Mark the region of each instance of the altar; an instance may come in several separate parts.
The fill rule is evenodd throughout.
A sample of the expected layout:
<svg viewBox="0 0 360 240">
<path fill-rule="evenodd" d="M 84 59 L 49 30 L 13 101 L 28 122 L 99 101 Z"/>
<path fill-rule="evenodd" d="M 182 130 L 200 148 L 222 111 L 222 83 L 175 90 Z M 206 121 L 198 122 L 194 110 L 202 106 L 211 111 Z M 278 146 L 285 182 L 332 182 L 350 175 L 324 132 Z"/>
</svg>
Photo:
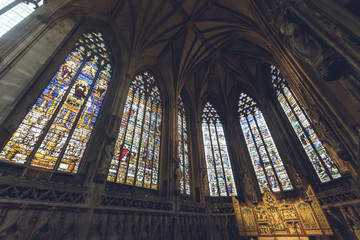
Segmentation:
<svg viewBox="0 0 360 240">
<path fill-rule="evenodd" d="M 274 239 L 274 238 L 287 240 L 296 239 L 308 239 L 308 236 L 328 236 L 333 235 L 333 232 L 310 185 L 306 191 L 306 199 L 299 198 L 294 200 L 293 202 L 283 200 L 279 201 L 276 198 L 274 194 L 269 191 L 265 191 L 261 203 L 252 204 L 239 204 L 235 197 L 233 197 L 233 202 L 237 225 L 240 236 L 258 237 L 259 240 Z"/>
</svg>

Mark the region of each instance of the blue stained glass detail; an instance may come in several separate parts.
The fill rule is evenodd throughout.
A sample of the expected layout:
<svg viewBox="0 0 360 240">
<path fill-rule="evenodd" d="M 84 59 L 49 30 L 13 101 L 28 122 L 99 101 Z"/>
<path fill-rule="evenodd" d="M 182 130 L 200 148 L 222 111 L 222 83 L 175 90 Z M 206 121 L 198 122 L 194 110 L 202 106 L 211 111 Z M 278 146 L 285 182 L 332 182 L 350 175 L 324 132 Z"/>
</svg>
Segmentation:
<svg viewBox="0 0 360 240">
<path fill-rule="evenodd" d="M 300 103 L 283 77 L 280 72 L 275 66 L 271 66 L 272 81 L 280 104 L 289 120 L 297 136 L 309 159 L 321 182 L 328 182 L 334 179 L 342 177 L 339 171 L 323 146 L 314 130 L 310 120 Z"/>
<path fill-rule="evenodd" d="M 128 92 L 118 136 L 115 146 L 115 153 L 111 163 L 108 175 L 108 181 L 127 184 L 142 187 L 156 189 L 158 188 L 158 177 L 161 125 L 161 120 L 162 114 L 160 92 L 156 85 L 154 77 L 148 72 L 144 72 L 134 77 Z"/>
<path fill-rule="evenodd" d="M 58 165 L 60 166 L 56 170 L 76 173 L 89 139 L 107 89 L 107 84 L 110 80 L 111 72 L 111 66 L 108 59 L 109 53 L 102 39 L 96 36 L 102 36 L 102 33 L 87 33 L 82 36 L 76 44 L 74 50 L 70 52 L 65 60 L 26 116 L 7 144 L 0 153 L 0 159 L 3 160 L 23 164 L 27 163 L 33 166 L 50 169 L 54 169 Z M 90 42 L 95 42 L 104 46 L 94 48 L 89 45 Z M 78 156 L 70 160 L 65 160 L 70 154 Z M 89 110 L 94 115 L 92 118 L 89 114 Z M 93 81 L 97 78 L 96 85 Z M 80 129 L 86 129 L 86 133 Z M 92 54 L 95 52 L 99 54 Z"/>
<path fill-rule="evenodd" d="M 202 130 L 203 134 L 204 148 L 206 163 L 209 186 L 210 196 L 236 196 L 237 192 L 234 179 L 225 138 L 224 131 L 218 115 L 215 109 L 210 102 L 206 102 L 203 110 L 202 117 Z"/>
<path fill-rule="evenodd" d="M 240 115 L 240 122 L 249 153 L 251 159 L 261 192 L 263 193 L 267 189 L 277 192 L 283 190 L 292 190 L 293 188 L 276 147 L 262 113 L 258 108 L 256 102 L 251 97 L 244 93 L 241 93 L 238 106 L 238 111 Z"/>
</svg>

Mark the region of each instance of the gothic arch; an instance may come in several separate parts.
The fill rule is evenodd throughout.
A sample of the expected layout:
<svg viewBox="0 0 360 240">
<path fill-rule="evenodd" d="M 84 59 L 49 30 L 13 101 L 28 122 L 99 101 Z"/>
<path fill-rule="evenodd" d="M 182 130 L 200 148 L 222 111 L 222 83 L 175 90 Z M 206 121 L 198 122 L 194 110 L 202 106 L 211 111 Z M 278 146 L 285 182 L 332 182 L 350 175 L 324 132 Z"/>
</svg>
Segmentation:
<svg viewBox="0 0 360 240">
<path fill-rule="evenodd" d="M 258 184 L 262 193 L 267 189 L 269 189 L 274 192 L 281 192 L 290 191 L 294 189 L 286 169 L 287 169 L 281 156 L 278 145 L 272 136 L 272 132 L 269 128 L 267 123 L 266 116 L 263 115 L 261 106 L 258 106 L 257 101 L 250 95 L 243 91 L 240 93 L 238 110 L 239 120 L 246 143 L 254 171 L 256 174 Z"/>
<path fill-rule="evenodd" d="M 54 76 L 54 71 L 57 70 L 56 72 L 58 73 L 59 66 L 61 66 L 58 61 L 62 62 L 64 58 L 61 59 L 53 62 L 55 63 L 48 63 L 43 66 L 41 71 L 34 77 L 34 82 L 31 87 L 28 88 L 27 91 L 30 92 L 35 89 L 37 89 L 38 90 L 31 94 L 31 96 L 27 96 L 26 99 L 22 99 L 22 101 L 19 101 L 19 105 L 23 106 L 34 102 L 34 99 L 40 95 L 39 92 L 40 91 L 44 93 L 41 94 L 45 94 L 43 91 L 45 91 L 45 86 L 43 85 L 49 86 L 49 79 L 55 79 L 56 73 Z M 92 140 L 94 137 L 97 127 L 96 127 L 101 114 L 103 112 L 103 108 L 100 107 L 105 104 L 109 101 L 104 101 L 104 97 L 102 97 L 101 101 L 100 99 L 100 104 L 97 110 L 96 109 L 97 114 L 95 118 L 96 119 L 94 123 L 95 125 L 95 129 L 94 126 L 91 127 L 90 134 L 87 139 L 85 145 L 86 143 L 86 148 L 83 148 L 85 152 L 81 153 L 81 159 L 83 160 L 80 165 L 81 166 L 77 165 L 76 170 L 77 173 L 83 173 L 82 168 L 83 170 L 87 157 L 85 156 L 87 156 L 90 150 L 87 146 L 92 143 Z M 28 171 L 30 162 L 28 160 L 26 161 L 29 162 L 24 165 L 18 165 L 18 167 L 16 167 L 17 171 L 21 172 L 23 168 L 26 171 L 22 174 L 29 174 L 29 176 L 35 176 L 36 178 L 40 177 L 41 178 L 48 178 L 49 180 L 56 176 L 55 172 L 56 172 L 59 165 L 58 161 L 60 161 L 61 160 L 57 160 L 55 165 L 56 169 L 49 170 L 48 174 L 43 171 L 42 172 L 44 173 L 36 173 L 37 170 L 31 168 L 30 172 Z M 84 113 L 86 109 L 85 104 L 84 106 L 80 105 L 79 109 L 79 113 L 74 116 L 76 116 L 73 125 L 69 131 L 70 135 L 69 134 L 66 138 L 65 145 L 60 148 L 64 148 L 65 149 L 61 150 L 63 153 L 59 155 L 62 156 L 64 153 L 67 156 L 65 150 L 70 146 L 69 143 L 74 140 L 68 140 L 71 138 L 72 139 L 72 138 L 77 130 L 77 128 L 75 124 L 78 124 L 80 120 L 80 114 L 84 114 Z M 41 143 L 38 141 L 43 141 L 45 135 L 47 135 L 47 132 L 50 125 L 48 124 L 54 124 L 55 119 L 54 118 L 56 114 L 60 114 L 60 112 L 56 113 L 59 110 L 56 110 L 51 116 L 51 120 L 45 124 L 43 129 L 46 131 L 40 134 L 40 136 L 44 136 L 36 140 L 36 145 L 37 147 L 31 150 L 31 152 L 38 151 L 40 145 L 37 144 Z M 99 73 L 96 74 L 98 75 L 94 75 L 94 83 L 90 84 L 92 86 L 86 91 L 86 95 L 84 95 L 84 104 L 87 103 L 88 99 L 93 98 L 90 95 L 92 96 L 95 90 L 94 89 L 98 86 L 97 84 L 101 84 L 97 82 L 95 87 L 95 80 L 96 81 L 101 81 L 99 80 L 98 80 L 103 73 L 101 69 L 100 70 L 99 68 Z M 59 53 L 56 54 L 62 56 L 65 52 L 69 53 L 70 51 L 67 51 L 69 45 L 73 45 L 74 46 L 74 43 L 79 41 L 80 40 L 72 41 L 68 40 L 70 41 L 64 41 L 61 45 L 61 46 L 65 46 L 64 49 L 59 48 Z M 6 125 L 6 122 L 12 122 L 14 119 L 11 118 L 19 119 L 23 119 L 24 113 L 22 114 L 15 114 L 15 116 L 8 117 L 8 118 L 5 123 Z M 113 86 L 112 82 L 115 82 L 110 80 L 113 75 L 111 74 L 110 73 L 109 85 L 107 84 L 110 87 L 105 89 L 105 92 Z M 74 81 L 78 81 L 78 77 L 80 73 L 77 69 L 77 73 L 71 76 L 74 77 Z M 108 51 L 111 51 L 105 37 L 101 36 L 105 40 L 103 40 Z M 110 56 L 107 61 L 108 61 L 109 67 L 113 66 L 113 61 Z M 27 114 L 31 111 L 23 107 L 20 107 L 20 109 Z M 57 109 L 64 104 L 65 104 L 64 100 L 61 100 L 58 106 L 54 108 Z M 6 138 L 2 145 L 2 150 L 5 145 L 7 141 Z M 66 93 L 65 92 L 64 99 L 68 97 L 70 93 Z M 74 178 L 78 178 L 78 174 L 74 174 L 76 175 L 69 178 L 71 179 Z M 72 84 L 68 85 L 70 86 L 69 90 L 76 86 Z M 30 155 L 31 159 L 29 160 L 33 161 L 34 155 Z M 7 139 L 9 139 L 9 135 L 13 135 L 10 132 Z M 67 76 L 65 73 L 63 79 Z M 78 32 L 80 35 L 80 31 L 78 28 Z M 103 63 L 102 62 L 99 66 L 103 65 Z M 85 70 L 85 65 L 82 65 L 84 68 Z M 63 178 L 61 175 L 59 179 Z M 104 91 L 100 94 L 103 95 Z M 73 40 L 76 37 L 72 37 Z M 9 165 L 5 163 L 5 166 Z M 77 35 L 79 34 L 75 34 L 73 35 Z M 76 51 L 74 49 L 72 51 Z M 107 97 L 107 93 L 105 96 Z M 89 61 L 89 58 L 88 60 L 85 61 Z M 11 167 L 10 164 L 9 167 Z"/>
</svg>

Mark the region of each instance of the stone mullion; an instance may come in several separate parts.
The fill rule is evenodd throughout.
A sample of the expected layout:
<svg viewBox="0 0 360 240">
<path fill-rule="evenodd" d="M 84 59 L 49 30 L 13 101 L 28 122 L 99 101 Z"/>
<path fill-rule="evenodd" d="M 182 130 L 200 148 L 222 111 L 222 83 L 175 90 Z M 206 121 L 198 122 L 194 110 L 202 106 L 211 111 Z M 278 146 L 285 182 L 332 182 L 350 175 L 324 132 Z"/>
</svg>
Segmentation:
<svg viewBox="0 0 360 240">
<path fill-rule="evenodd" d="M 259 135 L 264 145 L 264 148 L 268 157 L 269 161 L 270 164 L 274 172 L 275 177 L 277 180 L 281 191 L 283 191 L 282 185 L 278 178 L 277 173 L 274 167 L 269 153 L 267 147 L 266 143 L 261 133 L 261 130 L 258 124 L 254 114 L 252 113 L 253 118 L 259 132 Z M 274 147 L 275 148 L 276 148 L 275 144 L 273 141 Z M 265 122 L 265 119 L 264 120 Z M 270 132 L 269 133 L 270 135 Z"/>
<path fill-rule="evenodd" d="M 142 96 L 141 92 L 140 92 L 138 100 L 137 110 L 136 111 L 136 117 L 134 121 L 134 127 L 131 140 L 131 143 L 129 147 L 129 156 L 130 154 L 131 155 L 133 143 L 134 143 L 134 138 L 136 130 L 136 124 L 138 119 L 139 107 Z M 127 165 L 125 178 L 124 182 L 126 185 L 126 183 L 128 176 L 128 171 L 130 163 L 130 156 L 129 159 L 129 161 Z M 134 176 L 134 184 L 132 185 L 135 185 L 135 173 Z M 126 136 L 125 134 L 124 143 L 125 143 Z M 134 97 L 135 99 L 135 94 Z"/>
<path fill-rule="evenodd" d="M 310 144 L 314 150 L 316 154 L 324 168 L 330 179 L 333 180 L 332 176 L 326 166 L 322 158 L 315 147 L 308 133 L 300 120 L 298 116 L 294 110 L 290 102 L 286 96 L 282 87 L 280 87 L 281 93 L 283 94 L 284 98 L 289 106 L 290 108 L 293 112 L 303 131 L 307 138 Z M 299 103 L 290 89 L 288 86 L 288 89 L 301 110 L 309 123 L 309 124 L 313 129 L 313 127 L 310 120 L 307 116 L 306 114 L 301 107 L 300 103 Z M 314 130 L 314 131 L 316 135 L 315 128 Z"/>
<path fill-rule="evenodd" d="M 179 122 L 178 120 L 180 115 L 180 120 L 181 120 L 180 124 L 181 130 L 180 136 L 183 140 L 183 115 L 182 109 L 178 109 L 177 124 L 177 128 L 176 130 L 178 134 L 177 138 L 178 146 L 179 144 L 179 131 L 178 133 L 179 126 Z M 183 195 L 184 192 L 186 192 L 185 183 L 184 178 L 185 180 L 185 173 L 182 169 L 181 171 L 181 166 L 182 166 L 184 170 L 184 165 L 185 164 L 181 164 L 181 161 L 178 162 L 179 166 L 175 166 L 175 168 L 180 167 L 181 175 L 183 179 L 183 182 L 181 179 L 178 181 L 182 181 L 184 185 L 183 184 L 184 188 L 185 189 L 181 189 L 181 183 L 180 186 L 180 191 Z M 184 149 L 184 141 L 181 142 L 182 149 Z M 179 146 L 178 149 L 178 155 L 180 155 Z M 184 156 L 182 159 L 183 163 L 184 163 Z M 184 151 L 182 151 L 182 155 L 184 155 Z M 175 180 L 176 182 L 176 179 Z"/>
<path fill-rule="evenodd" d="M 144 186 L 145 174 L 146 174 L 147 162 L 148 150 L 149 144 L 149 140 L 146 145 L 146 158 L 144 170 L 144 177 L 142 181 L 143 186 Z M 151 125 L 150 127 L 151 117 L 152 109 L 153 105 L 153 101 L 151 101 L 150 104 L 150 115 L 149 120 L 150 118 L 149 127 L 149 128 L 147 132 L 148 139 L 150 139 L 150 133 Z M 150 182 L 150 186 L 151 188 L 151 184 Z"/>
<path fill-rule="evenodd" d="M 146 104 L 148 99 L 149 101 L 150 97 L 147 95 L 149 94 L 145 94 L 144 102 L 144 106 L 143 121 L 141 127 L 140 138 L 139 143 L 139 147 L 137 155 L 138 155 L 136 161 L 136 165 L 134 177 L 134 183 L 136 186 L 136 182 L 135 179 L 137 175 L 138 169 L 138 167 L 140 156 L 141 147 L 142 143 L 144 128 L 146 114 L 147 104 Z M 143 181 L 141 182 L 144 182 L 145 172 L 145 168 L 144 170 Z M 141 103 L 141 98 L 139 101 L 139 106 Z M 134 131 L 136 128 L 135 126 L 135 128 Z"/>
<path fill-rule="evenodd" d="M 214 149 L 212 139 L 210 127 L 210 123 L 208 122 L 207 122 L 209 134 L 210 141 L 211 147 L 212 157 L 213 155 L 213 160 L 215 171 L 217 186 L 218 190 L 218 194 L 220 197 L 220 190 L 219 186 L 218 177 L 217 168 L 215 158 Z M 210 196 L 211 194 L 211 190 L 209 188 L 210 192 Z"/>
<path fill-rule="evenodd" d="M 185 146 L 184 129 L 184 116 L 186 115 L 181 113 L 181 128 L 182 134 L 181 132 L 182 136 L 182 155 L 183 165 L 182 163 L 183 169 L 182 173 L 183 177 L 184 191 L 185 195 L 186 193 L 186 179 L 185 162 Z"/>
<path fill-rule="evenodd" d="M 17 5 L 23 2 L 19 1 L 21 2 L 15 0 L 15 1 L 9 4 L 1 9 L 0 10 L 0 15 L 1 15 L 8 11 L 9 10 L 10 10 Z"/>
<path fill-rule="evenodd" d="M 150 162 L 150 166 L 154 167 L 153 166 L 155 155 L 155 151 L 156 145 L 155 147 L 156 137 L 157 136 L 156 133 L 157 125 L 159 106 L 160 102 L 157 102 L 156 106 L 156 113 L 155 124 L 154 133 L 154 137 L 153 142 L 154 140 L 153 149 L 153 153 L 154 151 L 152 158 Z M 152 167 L 151 176 L 150 187 L 150 189 L 153 183 L 153 169 Z M 159 145 L 161 140 L 159 136 Z M 158 174 L 159 173 L 159 169 L 157 169 Z M 154 99 L 154 101 L 158 100 L 159 101 L 158 99 Z M 162 117 L 161 115 L 160 117 Z M 160 151 L 160 149 L 158 150 Z M 158 153 L 160 154 L 160 152 Z M 161 122 L 160 123 L 161 125 Z"/>
<path fill-rule="evenodd" d="M 65 142 L 59 155 L 56 163 L 53 169 L 56 170 L 58 167 L 61 161 L 63 156 L 65 153 L 66 148 L 71 139 L 72 135 L 76 129 L 77 125 L 78 122 L 84 109 L 89 98 L 91 96 L 92 90 L 94 87 L 96 83 L 102 69 L 103 69 L 104 65 L 101 65 L 98 69 L 98 70 L 89 89 L 88 94 L 84 100 L 82 105 L 74 121 L 73 125 L 68 134 L 68 136 Z M 80 158 L 79 162 L 81 160 Z"/>
<path fill-rule="evenodd" d="M 263 160 L 262 160 L 260 152 L 258 147 L 253 133 L 251 127 L 250 123 L 247 116 L 245 116 L 247 123 L 249 127 L 249 130 L 253 140 L 253 142 L 257 152 L 258 152 L 258 156 L 261 163 L 262 168 L 267 180 L 268 186 L 271 190 L 271 185 L 269 183 L 269 179 L 267 175 L 267 173 L 264 166 Z M 259 178 L 256 175 L 257 179 Z M 249 153 L 251 154 L 250 151 Z M 252 158 L 251 160 L 253 161 Z M 253 168 L 255 169 L 254 166 Z M 255 122 L 255 119 L 254 120 Z M 259 180 L 258 181 L 259 183 Z M 261 189 L 261 186 L 260 187 Z"/>
<path fill-rule="evenodd" d="M 187 158 L 188 162 L 188 164 L 187 162 L 189 169 L 188 168 L 189 174 L 189 191 L 191 195 L 190 173 L 190 158 L 189 154 L 190 148 L 188 142 L 185 142 L 185 132 L 186 134 L 187 139 L 189 142 L 189 136 L 187 130 L 187 128 L 186 113 L 184 108 L 184 114 L 182 119 L 183 123 L 182 127 L 183 135 L 183 140 L 184 148 L 183 146 L 184 154 L 184 159 L 183 163 L 184 169 L 184 178 L 185 194 L 186 192 L 186 182 L 187 184 L 186 171 L 185 154 L 186 154 L 185 147 L 186 144 L 188 148 Z"/>
<path fill-rule="evenodd" d="M 137 89 L 135 87 L 131 86 L 130 86 L 132 89 L 132 96 L 133 96 L 131 100 L 129 112 L 128 116 L 126 121 L 124 134 L 123 137 L 123 142 L 121 146 L 120 147 L 119 158 L 119 162 L 117 166 L 117 169 L 115 178 L 115 182 L 116 182 L 118 177 L 118 173 L 120 168 L 121 157 L 123 150 L 126 138 L 126 135 L 128 130 L 128 126 L 131 116 L 131 110 L 133 105 L 134 97 L 135 99 L 135 94 Z M 124 111 L 126 107 L 126 102 L 125 100 L 125 104 Z M 126 179 L 127 173 L 127 172 L 126 170 L 125 177 Z M 121 118 L 121 122 L 122 122 L 122 116 Z M 125 114 L 124 112 L 123 115 Z M 119 124 L 121 125 L 121 123 Z M 130 152 L 130 149 L 129 150 Z"/>
<path fill-rule="evenodd" d="M 226 179 L 225 170 L 223 164 L 223 160 L 222 155 L 220 149 L 221 149 L 219 140 L 217 128 L 215 123 L 215 129 L 217 141 L 219 154 L 221 161 L 221 165 L 223 172 L 223 176 L 225 183 L 225 188 L 227 195 L 229 195 L 227 187 L 228 186 L 227 183 Z M 225 136 L 224 134 L 224 138 L 225 140 Z M 229 160 L 230 162 L 230 159 Z"/>
<path fill-rule="evenodd" d="M 47 123 L 39 137 L 36 144 L 35 144 L 31 153 L 28 157 L 26 161 L 25 165 L 29 165 L 34 156 L 48 132 L 52 124 L 60 110 L 75 83 L 76 83 L 79 75 L 87 62 L 87 61 L 92 56 L 87 57 L 84 53 L 85 57 L 83 61 L 73 78 L 69 78 L 73 81 L 69 84 L 68 88 L 62 98 L 56 109 L 53 113 L 52 116 Z M 85 45 L 85 53 L 89 50 L 87 48 Z"/>
</svg>

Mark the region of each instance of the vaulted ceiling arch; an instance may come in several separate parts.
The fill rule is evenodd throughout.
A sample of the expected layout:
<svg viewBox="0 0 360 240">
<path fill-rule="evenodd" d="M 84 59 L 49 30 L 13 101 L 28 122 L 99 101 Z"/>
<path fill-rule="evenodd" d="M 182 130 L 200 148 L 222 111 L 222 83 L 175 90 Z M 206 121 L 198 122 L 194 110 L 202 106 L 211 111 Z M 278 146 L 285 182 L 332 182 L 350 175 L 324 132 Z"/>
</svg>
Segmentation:
<svg viewBox="0 0 360 240">
<path fill-rule="evenodd" d="M 203 93 L 214 87 L 223 94 L 227 94 L 227 88 L 231 88 L 228 82 L 235 81 L 251 82 L 254 77 L 254 64 L 268 62 L 272 59 L 267 41 L 263 36 L 252 16 L 246 1 L 237 2 L 229 0 L 200 0 L 196 1 L 188 0 L 163 0 L 157 1 L 135 0 L 130 1 L 122 0 L 107 0 L 101 4 L 94 0 L 80 0 L 66 3 L 64 8 L 82 12 L 97 12 L 96 18 L 100 18 L 111 23 L 111 28 L 120 35 L 129 57 L 129 72 L 133 72 L 144 61 L 149 62 L 149 58 L 171 79 L 167 79 L 175 89 L 181 89 L 185 83 L 192 82 Z M 194 71 L 198 75 L 194 79 Z"/>
</svg>

